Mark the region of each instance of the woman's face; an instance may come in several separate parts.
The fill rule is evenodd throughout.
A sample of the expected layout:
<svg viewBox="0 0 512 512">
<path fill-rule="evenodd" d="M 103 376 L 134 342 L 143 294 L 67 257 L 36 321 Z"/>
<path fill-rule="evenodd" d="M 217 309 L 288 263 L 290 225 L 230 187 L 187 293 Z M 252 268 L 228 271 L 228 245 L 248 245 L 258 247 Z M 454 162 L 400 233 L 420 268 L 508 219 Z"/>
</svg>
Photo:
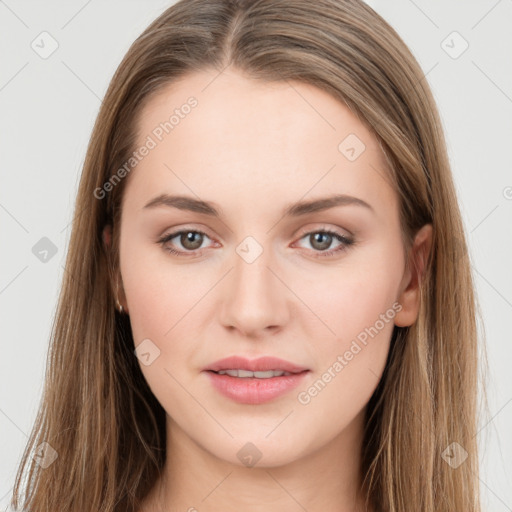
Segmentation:
<svg viewBox="0 0 512 512">
<path fill-rule="evenodd" d="M 418 313 L 408 287 L 411 275 L 405 271 L 397 197 L 387 180 L 385 160 L 376 139 L 345 105 L 315 87 L 299 83 L 266 83 L 250 80 L 230 69 L 221 74 L 205 72 L 191 74 L 158 94 L 145 107 L 138 124 L 138 148 L 136 167 L 130 172 L 123 199 L 120 241 L 121 301 L 128 312 L 142 372 L 174 427 L 208 452 L 225 461 L 246 466 L 246 455 L 262 458 L 258 465 L 273 466 L 296 460 L 324 447 L 356 425 L 360 428 L 365 408 L 383 372 L 394 325 L 409 325 Z M 265 356 L 279 358 L 307 371 L 286 377 L 261 374 L 249 378 L 214 374 L 206 368 L 232 355 L 252 361 Z M 335 196 L 344 196 L 336 203 L 319 203 Z M 227 364 L 233 366 L 244 369 L 244 362 Z"/>
</svg>

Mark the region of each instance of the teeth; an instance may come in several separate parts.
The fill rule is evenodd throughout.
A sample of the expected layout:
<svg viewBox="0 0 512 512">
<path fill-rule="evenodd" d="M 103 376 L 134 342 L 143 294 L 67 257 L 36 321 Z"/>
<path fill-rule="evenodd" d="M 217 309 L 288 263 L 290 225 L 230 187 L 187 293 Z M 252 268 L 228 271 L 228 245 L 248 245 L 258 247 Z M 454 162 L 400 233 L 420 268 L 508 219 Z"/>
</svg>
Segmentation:
<svg viewBox="0 0 512 512">
<path fill-rule="evenodd" d="M 227 370 L 221 370 L 215 373 L 222 375 L 226 374 L 232 377 L 247 378 L 259 378 L 263 379 L 275 377 L 291 375 L 291 373 L 284 371 L 279 370 L 259 371 L 254 372 L 246 370 L 240 369 L 231 369 Z"/>
</svg>

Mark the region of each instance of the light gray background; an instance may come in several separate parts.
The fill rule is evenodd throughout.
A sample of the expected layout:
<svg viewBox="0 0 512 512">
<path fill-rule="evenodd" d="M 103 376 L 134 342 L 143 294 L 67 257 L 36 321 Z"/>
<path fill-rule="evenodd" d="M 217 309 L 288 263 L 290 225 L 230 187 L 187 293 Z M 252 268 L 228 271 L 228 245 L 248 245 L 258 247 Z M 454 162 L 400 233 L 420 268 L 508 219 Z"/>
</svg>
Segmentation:
<svg viewBox="0 0 512 512">
<path fill-rule="evenodd" d="M 160 0 L 0 1 L 0 142 L 1 156 L 0 221 L 1 231 L 0 306 L 2 311 L 0 369 L 0 509 L 6 507 L 21 453 L 33 424 L 42 388 L 49 333 L 62 275 L 75 194 L 88 140 L 101 101 L 112 75 L 128 47 L 146 26 L 172 3 Z M 511 170 L 512 120 L 512 0 L 453 1 L 374 0 L 367 2 L 396 29 L 412 50 L 426 74 L 440 108 L 468 238 L 487 340 L 489 415 L 482 418 L 480 434 L 482 467 L 481 486 L 485 511 L 512 512 L 512 341 L 509 333 L 512 316 L 512 174 Z M 50 238 L 58 252 L 44 263 L 34 255 L 31 248 L 43 237 Z M 58 49 L 45 60 L 32 49 L 31 42 L 50 49 L 49 36 L 38 36 L 45 30 L 58 42 Z M 451 32 L 456 31 L 470 46 L 456 59 L 465 42 Z"/>
</svg>

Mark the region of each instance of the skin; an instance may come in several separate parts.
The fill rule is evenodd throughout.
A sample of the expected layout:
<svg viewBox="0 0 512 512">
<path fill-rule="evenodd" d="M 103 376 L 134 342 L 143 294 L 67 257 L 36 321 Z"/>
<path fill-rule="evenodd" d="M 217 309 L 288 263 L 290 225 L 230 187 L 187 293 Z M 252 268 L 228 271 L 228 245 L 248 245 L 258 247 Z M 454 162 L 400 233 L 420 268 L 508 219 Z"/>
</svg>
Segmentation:
<svg viewBox="0 0 512 512">
<path fill-rule="evenodd" d="M 135 346 L 148 337 L 161 353 L 149 366 L 141 364 L 142 373 L 167 414 L 167 461 L 163 475 L 144 503 L 143 511 L 339 511 L 365 510 L 358 489 L 364 413 L 384 369 L 394 325 L 406 326 L 416 322 L 419 305 L 418 281 L 431 243 L 431 226 L 421 228 L 407 257 L 418 266 L 406 271 L 399 219 L 398 197 L 386 177 L 386 161 L 376 138 L 344 104 L 317 88 L 303 83 L 266 83 L 253 81 L 230 67 L 223 72 L 195 72 L 168 87 L 150 100 L 138 121 L 139 144 L 174 110 L 195 95 L 199 104 L 131 171 L 123 197 L 120 242 L 120 301 L 130 318 Z M 235 354 L 251 359 L 270 354 L 311 369 L 298 388 L 268 403 L 253 405 L 236 403 L 215 391 L 202 369 L 211 362 Z M 307 405 L 298 401 L 298 393 L 308 389 L 349 349 L 354 339 L 397 302 L 402 308 Z M 369 203 L 373 210 L 356 205 L 344 205 L 294 218 L 283 217 L 284 208 L 295 201 L 321 198 L 336 193 L 352 195 Z M 178 194 L 213 202 L 222 212 L 221 218 L 165 206 L 144 209 L 144 205 L 161 193 Z M 206 232 L 199 250 L 178 235 L 165 245 L 191 255 L 173 256 L 156 240 L 181 228 Z M 341 247 L 337 239 L 315 242 L 314 234 L 327 228 L 356 241 L 332 256 L 322 257 L 322 242 L 331 250 Z M 357 159 L 350 162 L 337 147 L 352 132 L 367 146 Z M 264 252 L 249 264 L 235 250 L 246 236 L 255 238 Z M 236 455 L 250 441 L 263 455 L 254 467 L 246 467 Z M 109 244 L 110 230 L 105 228 L 105 240 Z"/>
</svg>

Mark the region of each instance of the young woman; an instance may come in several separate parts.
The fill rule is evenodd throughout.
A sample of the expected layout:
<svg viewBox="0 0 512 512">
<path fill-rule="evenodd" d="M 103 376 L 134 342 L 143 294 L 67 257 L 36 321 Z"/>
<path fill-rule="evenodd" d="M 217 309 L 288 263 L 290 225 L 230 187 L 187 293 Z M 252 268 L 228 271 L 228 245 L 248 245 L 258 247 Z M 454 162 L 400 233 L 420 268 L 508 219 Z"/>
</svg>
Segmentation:
<svg viewBox="0 0 512 512">
<path fill-rule="evenodd" d="M 18 473 L 12 505 L 31 511 L 316 511 L 480 512 L 476 439 L 477 347 L 475 300 L 463 228 L 436 106 L 420 67 L 395 31 L 367 5 L 357 0 L 182 0 L 161 14 L 133 44 L 113 78 L 94 127 L 79 188 L 65 275 L 52 337 L 49 366 L 41 408 Z"/>
</svg>

